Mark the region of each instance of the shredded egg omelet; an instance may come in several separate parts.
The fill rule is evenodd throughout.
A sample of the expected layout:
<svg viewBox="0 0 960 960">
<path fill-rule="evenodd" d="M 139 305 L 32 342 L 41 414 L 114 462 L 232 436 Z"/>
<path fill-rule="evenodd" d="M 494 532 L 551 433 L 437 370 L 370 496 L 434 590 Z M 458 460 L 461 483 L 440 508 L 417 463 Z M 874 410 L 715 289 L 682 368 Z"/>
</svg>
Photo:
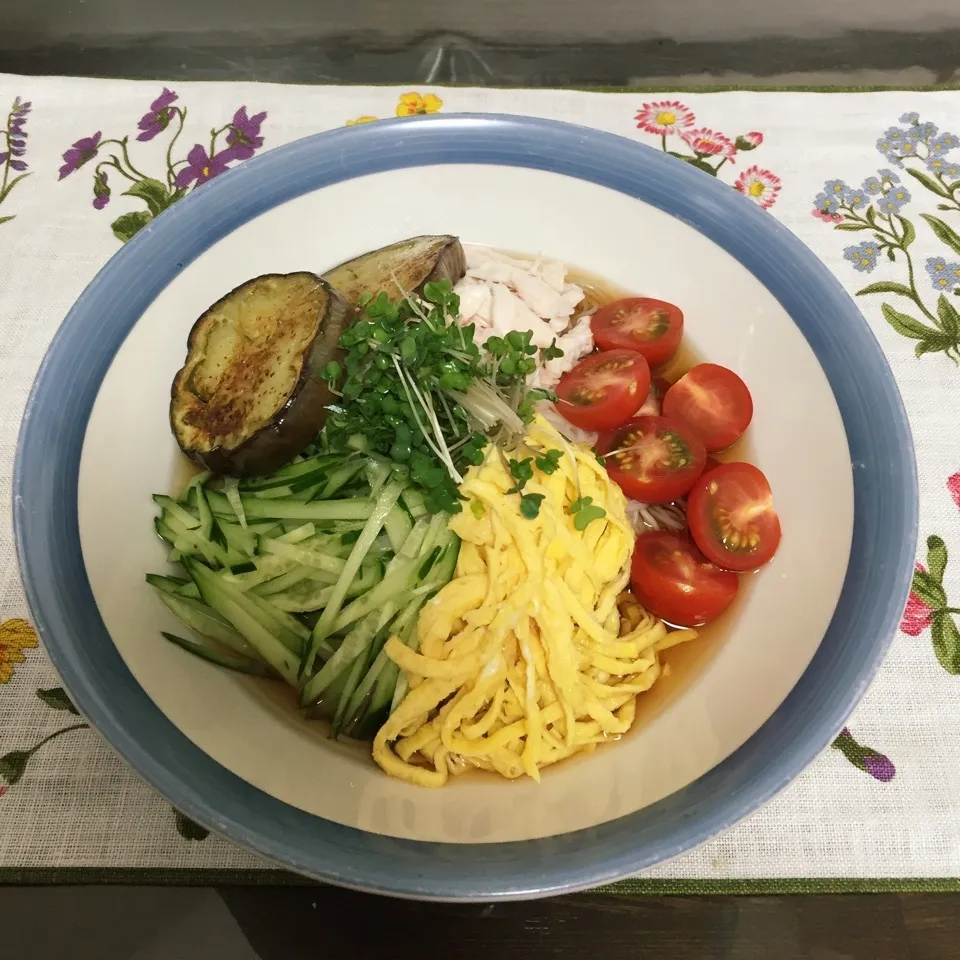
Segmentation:
<svg viewBox="0 0 960 960">
<path fill-rule="evenodd" d="M 449 526 L 463 540 L 455 577 L 422 609 L 412 647 L 392 636 L 385 650 L 404 672 L 410 690 L 376 735 L 372 755 L 385 772 L 414 784 L 433 787 L 445 785 L 451 773 L 479 767 L 513 779 L 525 774 L 539 781 L 541 768 L 628 732 L 635 717 L 635 695 L 649 689 L 660 675 L 659 650 L 696 637 L 694 630 L 667 632 L 663 623 L 642 611 L 621 629 L 617 601 L 628 582 L 634 535 L 625 513 L 626 499 L 587 446 L 570 444 L 540 416 L 513 457 L 537 456 L 550 449 L 564 449 L 559 469 L 549 476 L 537 470 L 523 491 L 545 495 L 535 520 L 521 516 L 519 495 L 506 493 L 514 484 L 501 454 L 490 448 L 483 464 L 471 468 L 459 490 L 468 500 Z M 578 531 L 569 507 L 580 497 L 589 497 L 607 512 Z"/>
</svg>

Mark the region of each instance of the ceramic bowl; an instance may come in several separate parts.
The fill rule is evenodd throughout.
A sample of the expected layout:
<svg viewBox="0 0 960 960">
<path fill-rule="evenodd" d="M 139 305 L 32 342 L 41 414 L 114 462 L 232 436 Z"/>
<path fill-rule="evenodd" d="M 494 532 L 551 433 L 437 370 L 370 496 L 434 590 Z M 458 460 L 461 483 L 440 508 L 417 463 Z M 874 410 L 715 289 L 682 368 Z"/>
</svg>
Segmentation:
<svg viewBox="0 0 960 960">
<path fill-rule="evenodd" d="M 111 259 L 73 308 L 50 348 L 28 404 L 18 455 L 14 490 L 18 549 L 31 608 L 48 652 L 81 711 L 140 773 L 189 817 L 293 869 L 348 886 L 408 896 L 459 899 L 544 895 L 609 881 L 679 853 L 724 829 L 774 795 L 829 743 L 877 668 L 907 596 L 916 536 L 916 478 L 909 430 L 893 378 L 866 323 L 830 274 L 787 230 L 736 192 L 680 162 L 625 139 L 569 125 L 520 117 L 449 116 L 381 123 L 318 135 L 269 152 L 210 183 L 162 215 Z M 164 572 L 166 553 L 152 531 L 153 494 L 175 486 L 181 459 L 167 422 L 170 380 L 183 361 L 187 331 L 208 304 L 258 273 L 324 270 L 365 250 L 423 233 L 455 233 L 466 241 L 557 258 L 635 292 L 676 302 L 685 311 L 686 341 L 698 356 L 736 369 L 751 388 L 756 412 L 750 431 L 750 457 L 770 478 L 785 533 L 779 555 L 753 580 L 728 625 L 686 659 L 642 709 L 637 729 L 620 742 L 548 772 L 540 784 L 470 776 L 435 792 L 388 779 L 362 749 L 331 742 L 270 684 L 235 675 L 198 661 L 159 637 L 175 623 L 142 580 L 147 571 Z"/>
</svg>

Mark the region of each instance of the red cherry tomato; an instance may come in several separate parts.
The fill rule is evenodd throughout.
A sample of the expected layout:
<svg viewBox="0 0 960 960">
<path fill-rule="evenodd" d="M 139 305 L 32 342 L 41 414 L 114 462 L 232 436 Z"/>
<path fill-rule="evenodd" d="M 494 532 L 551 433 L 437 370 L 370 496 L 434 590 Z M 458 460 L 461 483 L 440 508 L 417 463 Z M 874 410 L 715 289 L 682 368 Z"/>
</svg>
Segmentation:
<svg viewBox="0 0 960 960">
<path fill-rule="evenodd" d="M 600 350 L 629 349 L 642 353 L 652 367 L 662 364 L 672 357 L 679 346 L 683 330 L 683 315 L 680 309 L 674 305 L 661 300 L 643 297 L 620 299 L 599 309 L 591 318 L 591 327 L 596 345 Z"/>
<path fill-rule="evenodd" d="M 607 471 L 628 497 L 647 503 L 667 503 L 682 497 L 702 472 L 706 457 L 704 446 L 687 424 L 665 417 L 641 416 L 602 436 L 597 446 L 604 458 Z"/>
<path fill-rule="evenodd" d="M 622 424 L 634 414 L 644 402 L 648 394 L 650 383 L 649 367 L 644 357 L 636 351 L 615 350 L 589 356 L 561 377 L 555 391 L 559 399 L 556 407 L 559 413 L 571 423 L 586 430 L 609 430 Z"/>
<path fill-rule="evenodd" d="M 649 612 L 675 626 L 699 626 L 715 618 L 727 608 L 737 594 L 738 575 L 712 565 L 688 539 L 663 531 L 651 531 L 640 535 L 635 544 L 631 569 L 632 590 L 640 602 Z"/>
<path fill-rule="evenodd" d="M 752 419 L 753 405 L 749 390 L 739 376 L 729 369 L 715 364 L 704 363 L 695 366 L 670 387 L 664 399 L 663 410 L 665 415 L 685 420 L 697 431 L 708 451 L 721 450 L 733 443 L 746 429 Z"/>
<path fill-rule="evenodd" d="M 709 560 L 725 569 L 739 571 L 753 570 L 768 562 L 775 554 L 781 538 L 781 526 L 774 505 L 770 485 L 762 471 L 749 463 L 735 462 L 721 465 L 700 477 L 691 488 L 687 504 L 687 520 L 693 540 Z"/>
</svg>

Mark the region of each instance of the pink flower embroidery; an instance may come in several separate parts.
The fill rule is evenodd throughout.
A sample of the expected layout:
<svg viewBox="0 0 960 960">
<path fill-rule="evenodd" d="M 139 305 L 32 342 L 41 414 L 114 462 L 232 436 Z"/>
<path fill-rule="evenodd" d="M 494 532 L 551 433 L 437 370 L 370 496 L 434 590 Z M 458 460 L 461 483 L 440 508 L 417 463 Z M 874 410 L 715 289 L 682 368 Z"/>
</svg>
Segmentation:
<svg viewBox="0 0 960 960">
<path fill-rule="evenodd" d="M 664 101 L 655 103 L 645 103 L 635 117 L 639 129 L 657 135 L 664 136 L 682 131 L 690 127 L 695 121 L 695 116 L 686 106 L 677 101 Z"/>
<path fill-rule="evenodd" d="M 909 636 L 917 636 L 930 626 L 932 619 L 932 609 L 911 590 L 900 626 L 901 630 Z M 916 570 L 926 573 L 926 568 L 921 564 L 916 562 Z"/>
<path fill-rule="evenodd" d="M 0 785 L 0 797 L 2 797 L 7 791 L 7 785 Z"/>
<path fill-rule="evenodd" d="M 762 144 L 764 137 L 761 131 L 752 131 L 742 136 L 742 139 L 746 141 L 754 147 L 758 147 Z"/>
<path fill-rule="evenodd" d="M 955 504 L 960 508 L 960 471 L 950 476 L 946 482 L 947 488 Z"/>
<path fill-rule="evenodd" d="M 820 219 L 826 223 L 838 223 L 842 222 L 843 218 L 840 214 L 834 214 L 824 211 L 815 208 L 811 213 L 816 218 Z"/>
<path fill-rule="evenodd" d="M 723 155 L 731 160 L 737 151 L 734 142 L 724 135 L 707 128 L 702 127 L 681 134 L 682 138 L 697 155 Z"/>
<path fill-rule="evenodd" d="M 768 209 L 776 202 L 777 196 L 781 188 L 781 179 L 770 171 L 754 165 L 742 172 L 734 185 L 736 190 L 748 197 L 761 206 L 762 209 Z"/>
</svg>

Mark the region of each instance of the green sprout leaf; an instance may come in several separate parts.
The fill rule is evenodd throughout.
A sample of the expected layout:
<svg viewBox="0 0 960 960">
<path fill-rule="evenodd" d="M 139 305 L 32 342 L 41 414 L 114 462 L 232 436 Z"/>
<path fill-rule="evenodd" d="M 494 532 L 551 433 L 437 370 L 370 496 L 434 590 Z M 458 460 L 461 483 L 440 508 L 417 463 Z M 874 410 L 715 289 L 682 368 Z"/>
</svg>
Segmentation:
<svg viewBox="0 0 960 960">
<path fill-rule="evenodd" d="M 520 511 L 523 517 L 530 520 L 536 519 L 539 514 L 541 504 L 545 497 L 543 494 L 537 494 L 529 493 L 522 496 L 520 502 Z"/>
<path fill-rule="evenodd" d="M 574 527 L 579 531 L 584 531 L 592 521 L 606 516 L 606 510 L 598 505 L 593 505 L 593 497 L 587 496 L 578 498 L 570 504 L 570 512 L 574 519 Z"/>
</svg>

